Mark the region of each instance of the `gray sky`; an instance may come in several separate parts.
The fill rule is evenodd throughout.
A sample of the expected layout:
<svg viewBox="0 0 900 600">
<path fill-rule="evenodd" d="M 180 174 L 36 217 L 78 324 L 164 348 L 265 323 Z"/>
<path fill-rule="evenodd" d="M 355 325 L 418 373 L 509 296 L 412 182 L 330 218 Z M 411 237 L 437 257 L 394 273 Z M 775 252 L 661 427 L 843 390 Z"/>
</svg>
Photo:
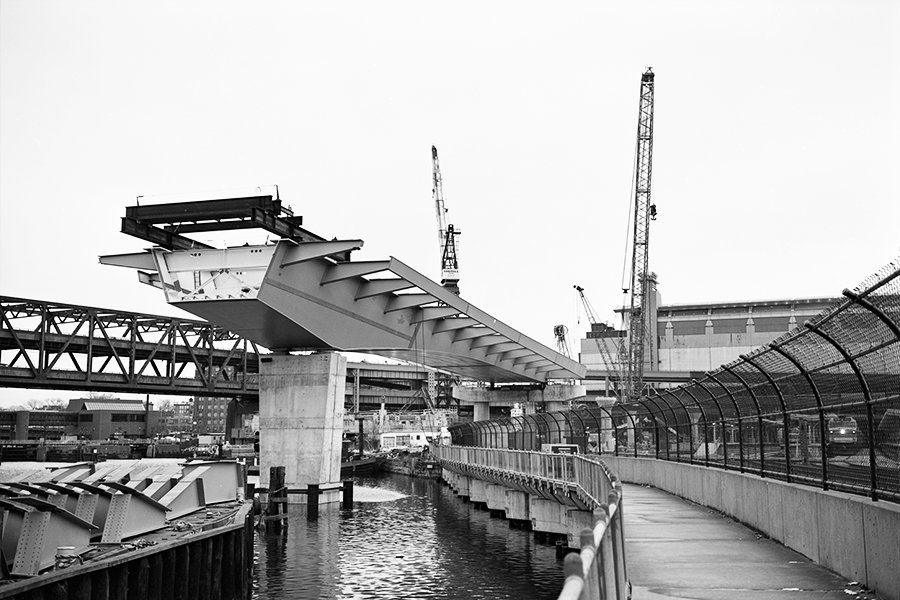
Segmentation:
<svg viewBox="0 0 900 600">
<path fill-rule="evenodd" d="M 139 284 L 133 271 L 98 265 L 98 255 L 140 251 L 148 244 L 119 232 L 119 219 L 140 194 L 149 202 L 208 197 L 278 184 L 282 199 L 304 218 L 304 227 L 326 237 L 365 239 L 356 261 L 395 257 L 436 280 L 440 275 L 431 182 L 431 144 L 439 149 L 449 221 L 461 230 L 461 297 L 526 334 L 554 348 L 553 325 L 567 324 L 574 353 L 588 323 L 578 322 L 574 284 L 582 285 L 601 319 L 616 325 L 613 309 L 620 304 L 641 74 L 650 65 L 656 74 L 652 199 L 660 212 L 650 231 L 650 269 L 658 273 L 664 304 L 840 295 L 900 253 L 900 201 L 891 179 L 900 164 L 900 3 L 892 1 L 618 2 L 258 2 L 59 2 L 0 0 L 0 294 L 166 315 L 185 315 L 165 304 L 161 291 Z M 0 406 L 58 393 L 0 390 Z"/>
</svg>

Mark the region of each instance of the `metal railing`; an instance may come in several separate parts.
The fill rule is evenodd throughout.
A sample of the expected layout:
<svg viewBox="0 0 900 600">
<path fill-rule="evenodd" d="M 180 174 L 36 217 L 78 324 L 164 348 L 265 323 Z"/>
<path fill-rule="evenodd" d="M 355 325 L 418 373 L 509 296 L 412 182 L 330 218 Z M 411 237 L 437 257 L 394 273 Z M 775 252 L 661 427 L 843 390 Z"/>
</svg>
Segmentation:
<svg viewBox="0 0 900 600">
<path fill-rule="evenodd" d="M 648 389 L 639 401 L 490 421 L 463 423 L 450 428 L 454 444 L 530 450 L 547 443 L 578 444 L 583 452 L 644 457 L 709 466 L 866 495 L 876 499 L 900 501 L 900 257 L 854 289 L 843 291 L 844 299 L 774 341 L 687 384 L 676 387 Z"/>
<path fill-rule="evenodd" d="M 594 522 L 593 528 L 580 531 L 580 552 L 567 554 L 564 570 L 566 578 L 559 600 L 582 598 L 613 600 L 624 600 L 630 596 L 630 586 L 627 577 L 623 520 L 623 500 L 621 483 L 599 458 L 592 456 L 487 448 L 451 446 L 435 446 L 432 451 L 444 469 L 521 490 L 542 487 L 541 483 L 566 484 L 577 496 L 577 503 L 592 511 Z"/>
</svg>

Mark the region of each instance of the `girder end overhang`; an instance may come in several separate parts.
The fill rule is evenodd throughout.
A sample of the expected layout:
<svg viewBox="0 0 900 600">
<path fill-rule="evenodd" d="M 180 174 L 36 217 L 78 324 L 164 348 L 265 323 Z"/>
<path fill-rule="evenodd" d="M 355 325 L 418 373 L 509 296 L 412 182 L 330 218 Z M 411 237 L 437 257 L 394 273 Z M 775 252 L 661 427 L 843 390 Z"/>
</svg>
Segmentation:
<svg viewBox="0 0 900 600">
<path fill-rule="evenodd" d="M 170 303 L 270 349 L 330 349 L 370 353 L 439 368 L 470 379 L 503 382 L 545 382 L 549 377 L 583 379 L 587 368 L 515 330 L 397 260 L 338 262 L 333 256 L 362 246 L 362 240 L 299 243 L 283 240 L 274 245 L 168 251 L 157 247 L 144 254 L 101 257 L 101 263 L 138 268 L 141 281 L 163 289 Z"/>
</svg>

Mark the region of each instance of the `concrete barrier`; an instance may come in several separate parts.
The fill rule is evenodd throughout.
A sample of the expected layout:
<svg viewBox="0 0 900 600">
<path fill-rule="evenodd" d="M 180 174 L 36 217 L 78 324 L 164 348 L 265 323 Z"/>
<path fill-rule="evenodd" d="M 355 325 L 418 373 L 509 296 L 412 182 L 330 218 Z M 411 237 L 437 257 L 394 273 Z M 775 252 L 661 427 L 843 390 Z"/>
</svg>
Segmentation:
<svg viewBox="0 0 900 600">
<path fill-rule="evenodd" d="M 603 462 L 625 482 L 650 485 L 722 512 L 851 580 L 858 581 L 887 600 L 900 600 L 900 506 L 891 502 L 874 501 L 867 497 L 819 489 L 814 487 L 697 465 L 638 458 L 602 456 Z"/>
</svg>

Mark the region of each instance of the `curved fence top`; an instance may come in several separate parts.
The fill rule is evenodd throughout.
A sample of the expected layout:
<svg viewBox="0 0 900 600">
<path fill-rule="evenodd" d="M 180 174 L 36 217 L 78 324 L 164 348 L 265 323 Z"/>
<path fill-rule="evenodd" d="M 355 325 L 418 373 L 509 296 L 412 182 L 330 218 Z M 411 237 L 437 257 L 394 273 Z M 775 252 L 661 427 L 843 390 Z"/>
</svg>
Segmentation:
<svg viewBox="0 0 900 600">
<path fill-rule="evenodd" d="M 716 465 L 791 480 L 805 481 L 885 498 L 900 499 L 900 280 L 900 256 L 853 289 L 844 290 L 842 299 L 809 321 L 769 343 L 684 385 L 646 389 L 639 401 L 553 413 L 543 413 L 495 421 L 464 423 L 451 428 L 454 444 L 477 445 L 507 444 L 524 449 L 539 449 L 545 443 L 579 443 L 584 451 L 621 453 Z"/>
</svg>

